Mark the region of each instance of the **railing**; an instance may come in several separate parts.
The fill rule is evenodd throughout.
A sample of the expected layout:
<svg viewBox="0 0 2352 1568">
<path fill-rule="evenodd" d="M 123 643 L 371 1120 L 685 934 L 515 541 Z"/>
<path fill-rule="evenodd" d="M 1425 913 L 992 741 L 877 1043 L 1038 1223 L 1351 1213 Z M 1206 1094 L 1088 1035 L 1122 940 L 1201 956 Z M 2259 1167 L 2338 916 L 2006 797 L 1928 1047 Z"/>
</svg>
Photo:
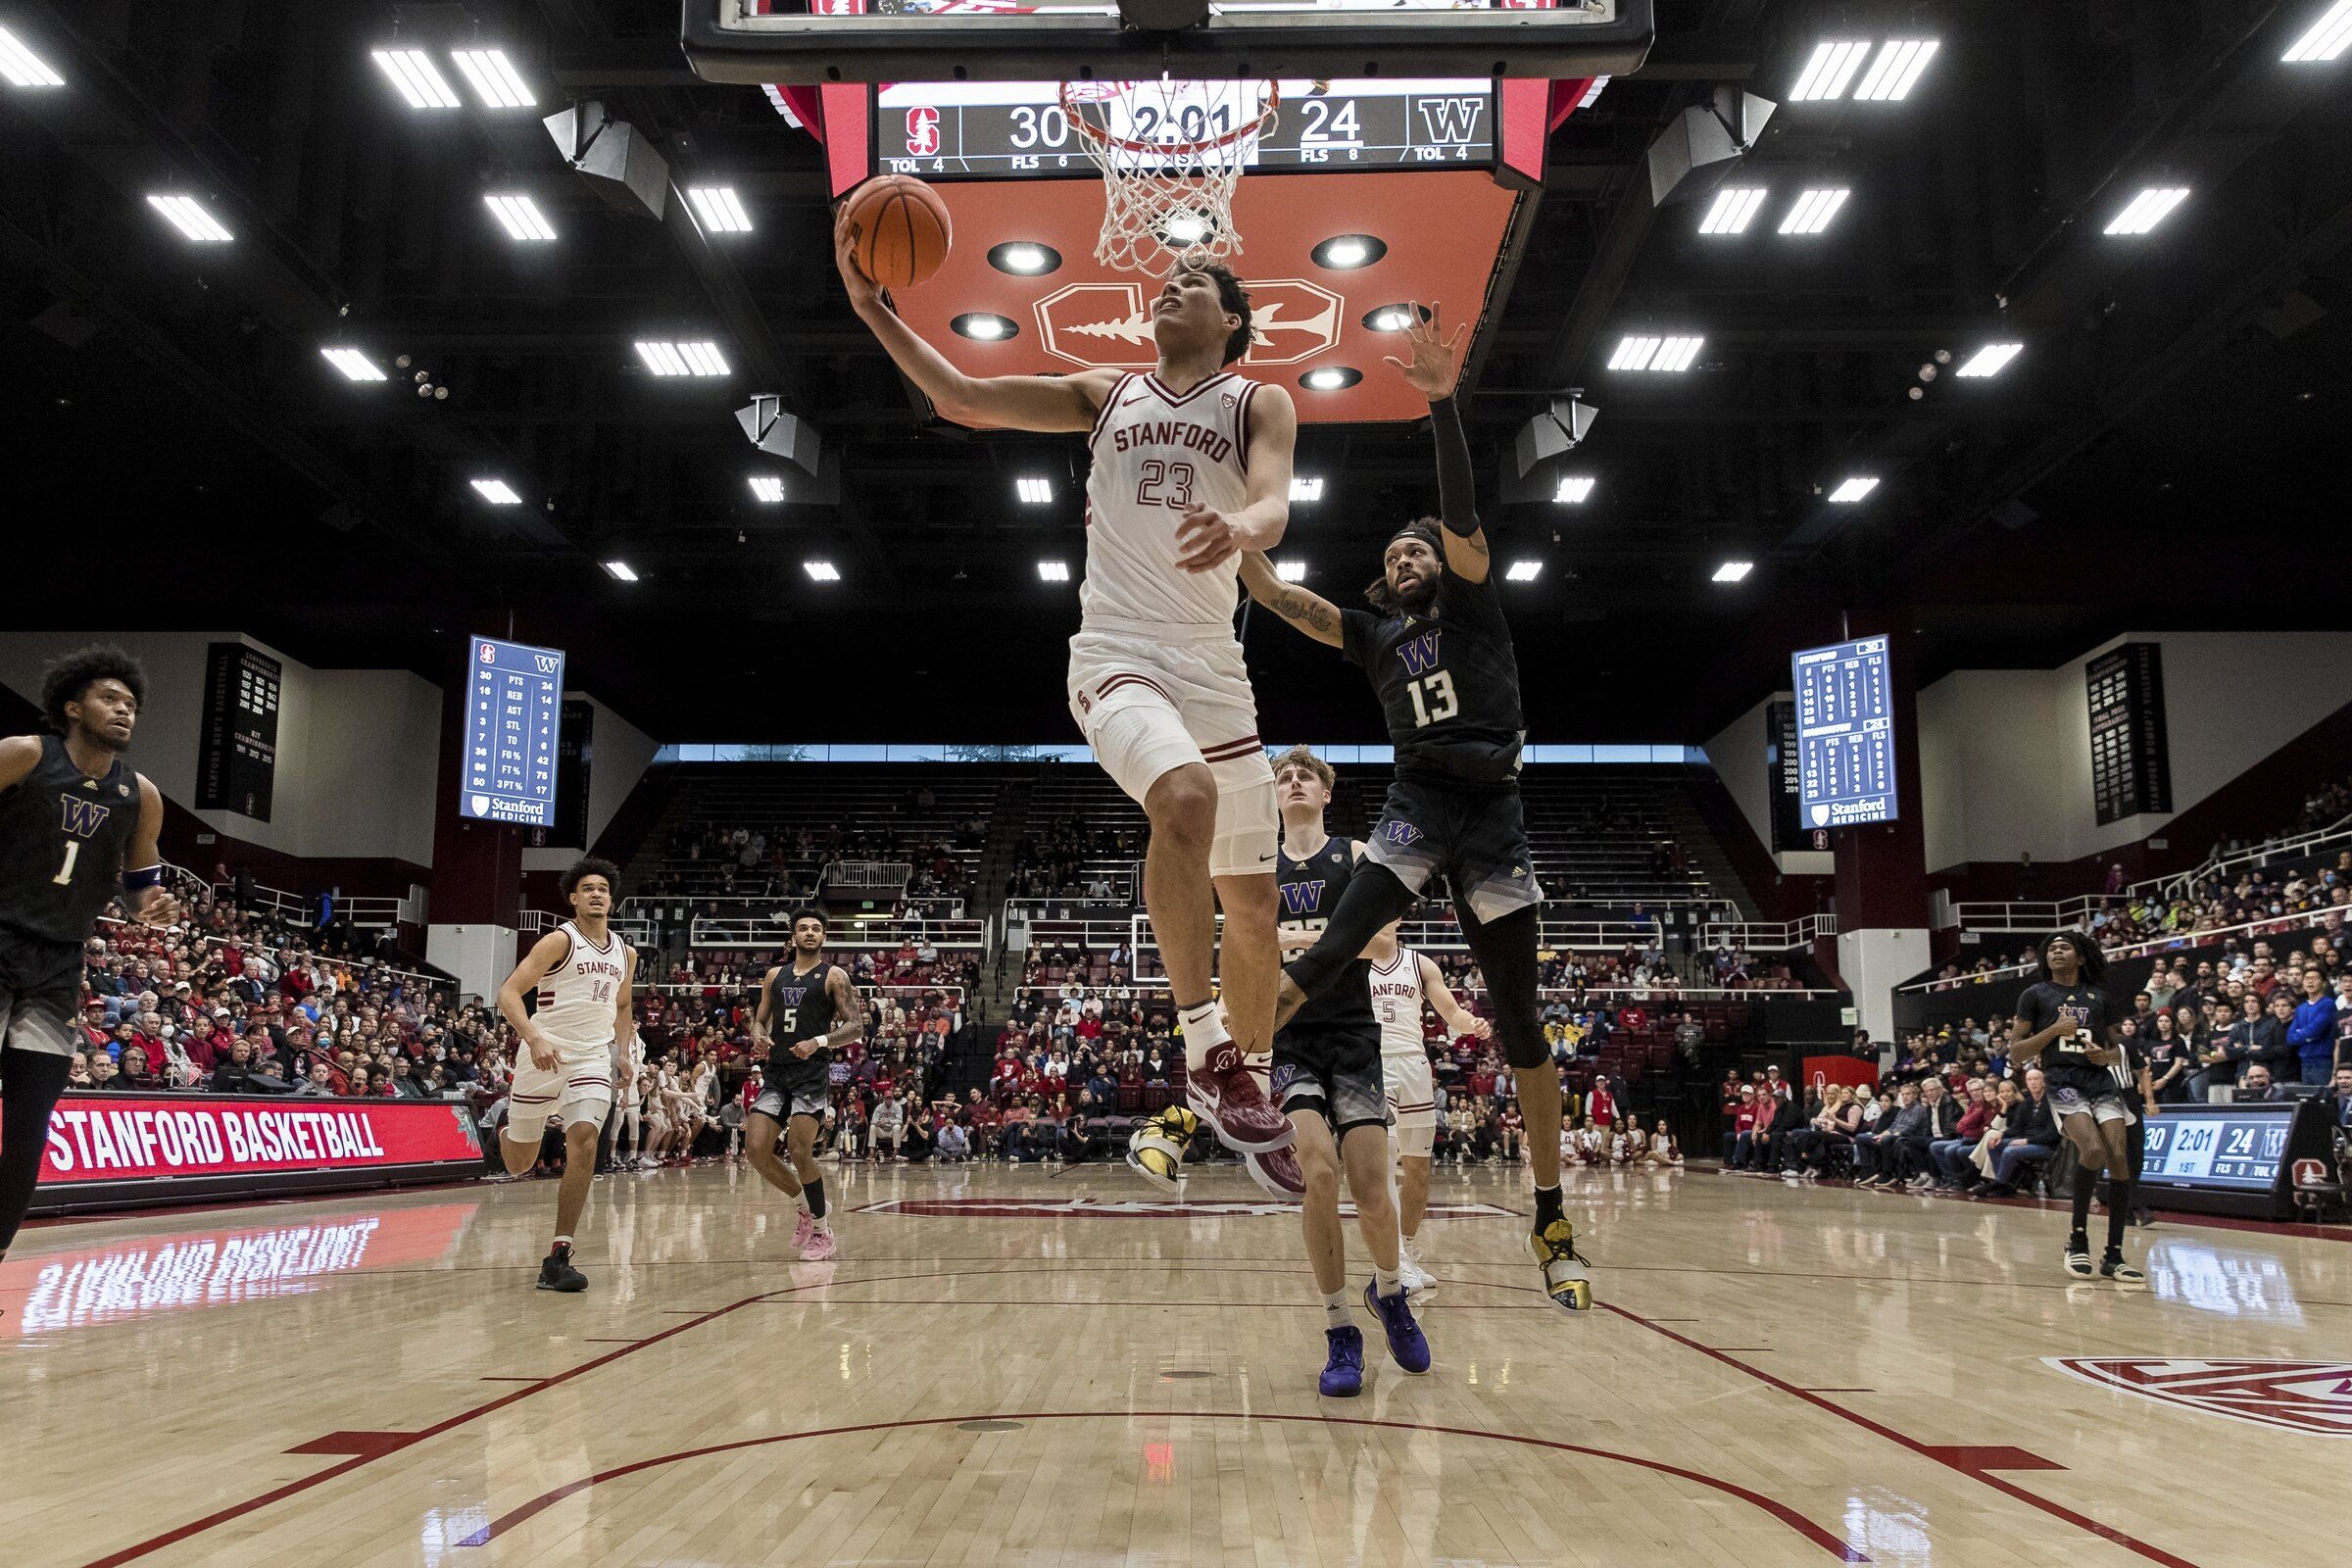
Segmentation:
<svg viewBox="0 0 2352 1568">
<path fill-rule="evenodd" d="M 909 941 L 945 949 L 982 949 L 986 935 L 984 923 L 976 919 L 915 922 L 882 921 L 838 924 L 828 931 L 826 947 L 868 950 L 895 949 Z M 752 920 L 696 918 L 690 926 L 690 945 L 696 949 L 781 948 L 790 944 L 792 933 L 788 914 L 784 920 L 757 919 Z"/>
<path fill-rule="evenodd" d="M 2187 870 L 2166 876 L 2145 879 L 2130 885 L 2124 892 L 2127 897 L 2156 895 L 2171 897 L 2199 879 L 2240 868 L 2262 868 L 2280 860 L 2298 858 L 2315 851 L 2340 846 L 2352 846 L 2352 814 L 2325 827 L 2291 837 L 2268 842 Z"/>
<path fill-rule="evenodd" d="M 256 884 L 240 906 L 232 882 L 207 883 L 217 903 L 246 908 L 305 929 L 317 929 L 318 896 L 306 898 Z M 335 917 L 357 929 L 387 929 L 398 925 L 407 900 L 382 897 L 352 897 L 337 895 L 332 899 Z"/>
<path fill-rule="evenodd" d="M 624 899 L 615 906 L 621 917 L 653 923 L 667 921 L 674 923 L 693 918 L 731 917 L 743 919 L 775 918 L 788 920 L 799 900 L 774 896 L 734 895 L 706 897 L 682 893 L 638 895 Z M 966 901 L 961 897 L 920 896 L 907 901 L 907 919 L 943 920 L 963 918 Z M 678 910 L 674 918 L 662 913 L 665 910 Z"/>
<path fill-rule="evenodd" d="M 2276 863 L 2297 860 L 2333 847 L 2352 846 L 2352 817 L 2328 827 L 2295 837 L 2278 840 L 2185 871 L 2138 881 L 2118 893 L 2085 895 L 2060 901 L 1974 901 L 1949 904 L 1950 923 L 1967 930 L 1989 934 L 2035 934 L 2058 930 L 2086 928 L 2096 914 L 2129 908 L 2132 904 L 2178 899 L 2196 883 L 2243 869 L 2260 869 Z"/>
<path fill-rule="evenodd" d="M 958 1012 L 968 1012 L 967 988 L 960 984 L 933 984 L 929 985 L 862 983 L 855 988 L 869 1001 L 879 999 L 895 1001 L 911 1013 L 927 996 L 937 995 L 947 1000 Z M 666 996 L 706 998 L 712 992 L 750 996 L 758 991 L 763 976 L 755 974 L 742 979 L 705 980 L 649 983 L 635 988 L 641 992 L 657 992 Z"/>
<path fill-rule="evenodd" d="M 825 870 L 820 888 L 840 887 L 846 889 L 876 891 L 901 889 L 912 877 L 913 865 L 906 861 L 843 860 L 830 863 Z"/>
<path fill-rule="evenodd" d="M 1808 1000 L 1844 997 L 1846 992 L 1826 989 L 1680 987 L 1654 983 L 1646 987 L 1624 984 L 1581 987 L 1542 987 L 1538 993 L 1540 1005 L 1555 1001 L 1607 1004 L 1668 1003 L 1677 1004 L 1782 1000 Z M 1081 985 L 1081 999 L 1116 1000 L 1120 995 L 1164 989 L 1164 981 L 1142 980 Z M 1013 988 L 1013 998 L 1031 997 L 1043 1002 L 1059 1001 L 1061 985 L 1039 982 Z M 1457 999 L 1482 999 L 1487 995 L 1484 986 L 1467 988 L 1449 983 Z"/>
<path fill-rule="evenodd" d="M 1719 922 L 1702 925 L 1699 939 L 1701 950 L 1711 950 L 1724 945 L 1750 953 L 1794 951 L 1811 948 L 1817 941 L 1837 935 L 1838 923 L 1835 914 L 1816 914 L 1786 922 Z"/>
<path fill-rule="evenodd" d="M 2266 937 L 2323 928 L 2327 917 L 2344 913 L 2340 906 L 2328 906 L 2235 925 L 2150 938 L 2118 947 L 2100 946 L 2108 962 L 2164 953 L 2214 946 L 2233 936 Z M 2021 962 L 1994 969 L 1906 983 L 1895 988 L 1898 993 L 1921 993 L 1955 990 L 2034 973 L 2038 965 Z"/>
<path fill-rule="evenodd" d="M 2086 927 L 2094 913 L 2122 906 L 2128 901 L 2121 895 L 2097 895 L 2051 902 L 2017 901 L 2011 902 L 1971 901 L 1949 904 L 1950 923 L 1962 929 L 1989 934 L 2035 933 Z"/>
</svg>

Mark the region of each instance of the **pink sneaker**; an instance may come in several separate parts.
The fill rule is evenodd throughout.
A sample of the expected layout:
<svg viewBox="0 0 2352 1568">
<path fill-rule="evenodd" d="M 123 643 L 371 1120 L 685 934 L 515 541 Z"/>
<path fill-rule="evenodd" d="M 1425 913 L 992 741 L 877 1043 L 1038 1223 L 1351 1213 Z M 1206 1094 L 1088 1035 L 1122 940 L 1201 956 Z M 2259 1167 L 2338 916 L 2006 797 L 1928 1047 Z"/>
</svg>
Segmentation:
<svg viewBox="0 0 2352 1568">
<path fill-rule="evenodd" d="M 1251 1152 L 1243 1154 L 1244 1162 L 1252 1178 L 1273 1198 L 1286 1199 L 1304 1194 L 1303 1174 L 1295 1153 L 1288 1150 L 1278 1150 L 1263 1153 Z"/>
<path fill-rule="evenodd" d="M 803 1261 L 819 1262 L 827 1260 L 834 1256 L 836 1246 L 834 1235 L 829 1229 L 812 1229 L 811 1239 L 803 1250 Z"/>
<path fill-rule="evenodd" d="M 1295 1139 L 1295 1128 L 1267 1099 L 1253 1075 L 1247 1069 L 1237 1047 L 1229 1041 L 1212 1048 L 1204 1064 L 1187 1071 L 1187 1099 L 1192 1109 L 1210 1125 L 1221 1143 L 1241 1153 L 1262 1153 L 1287 1148 Z"/>
<path fill-rule="evenodd" d="M 801 1208 L 798 1212 L 793 1245 L 796 1251 L 805 1254 L 815 1230 L 814 1215 L 808 1208 Z"/>
</svg>

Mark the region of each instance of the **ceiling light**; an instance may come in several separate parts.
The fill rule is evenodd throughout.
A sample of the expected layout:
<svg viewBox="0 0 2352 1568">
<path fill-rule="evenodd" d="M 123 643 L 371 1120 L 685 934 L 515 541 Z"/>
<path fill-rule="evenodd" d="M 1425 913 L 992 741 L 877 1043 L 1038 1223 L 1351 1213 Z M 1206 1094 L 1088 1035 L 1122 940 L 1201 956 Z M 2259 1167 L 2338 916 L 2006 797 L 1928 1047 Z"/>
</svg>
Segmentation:
<svg viewBox="0 0 2352 1568">
<path fill-rule="evenodd" d="M 1699 231 L 1702 235 L 1739 234 L 1746 230 L 1768 194 L 1763 187 L 1728 187 L 1718 192 L 1714 202 L 1700 223 Z"/>
<path fill-rule="evenodd" d="M 1544 566 L 1541 562 L 1529 560 L 1520 560 L 1512 563 L 1505 571 L 1506 579 L 1515 582 L 1530 582 L 1536 580 Z"/>
<path fill-rule="evenodd" d="M 1711 580 L 1717 583 L 1737 583 L 1748 576 L 1753 568 L 1753 563 L 1748 561 L 1725 561 L 1714 570 Z"/>
<path fill-rule="evenodd" d="M 1040 476 L 1021 476 L 1016 478 L 1016 496 L 1023 504 L 1036 505 L 1050 504 L 1054 498 L 1054 491 L 1050 479 Z"/>
<path fill-rule="evenodd" d="M 782 503 L 784 499 L 784 483 L 781 477 L 772 475 L 754 475 L 749 478 L 749 485 L 758 502 L 772 505 Z"/>
<path fill-rule="evenodd" d="M 1931 39 L 1891 39 L 1884 42 L 1853 93 L 1855 101 L 1899 101 L 1906 97 L 1939 48 L 1939 41 Z"/>
<path fill-rule="evenodd" d="M 1818 44 L 1789 93 L 1790 100 L 1798 102 L 1836 99 L 1842 95 L 1855 71 L 1870 51 L 1870 40 L 1824 40 Z"/>
<path fill-rule="evenodd" d="M 1042 560 L 1037 563 L 1037 569 L 1039 577 L 1046 582 L 1062 583 L 1070 580 L 1070 570 L 1066 562 L 1058 560 Z"/>
<path fill-rule="evenodd" d="M 1278 580 L 1295 583 L 1302 581 L 1306 573 L 1306 564 L 1301 560 L 1292 559 L 1275 563 L 1275 569 Z"/>
<path fill-rule="evenodd" d="M 321 356 L 352 381 L 382 381 L 388 379 L 387 374 L 361 351 L 351 348 L 326 348 L 320 350 Z"/>
<path fill-rule="evenodd" d="M 837 582 L 841 580 L 839 571 L 829 561 L 819 560 L 807 560 L 803 562 L 804 569 L 811 580 L 822 583 Z"/>
<path fill-rule="evenodd" d="M 1588 501 L 1596 483 L 1595 476 L 1562 474 L 1558 476 L 1554 499 L 1557 505 L 1581 505 Z"/>
<path fill-rule="evenodd" d="M 1361 381 L 1361 372 L 1351 368 L 1344 367 L 1323 367 L 1309 371 L 1300 377 L 1301 384 L 1313 390 L 1332 391 L 1345 389 Z"/>
<path fill-rule="evenodd" d="M 1431 313 L 1426 309 L 1410 303 L 1398 303 L 1382 306 L 1366 313 L 1360 319 L 1367 329 L 1380 332 L 1402 332 L 1419 320 L 1427 321 Z"/>
<path fill-rule="evenodd" d="M 5 27 L 0 27 L 0 76 L 18 88 L 50 88 L 64 85 L 63 77 Z"/>
<path fill-rule="evenodd" d="M 493 110 L 535 106 L 536 98 L 500 49 L 466 49 L 453 51 L 452 58 L 484 107 Z"/>
<path fill-rule="evenodd" d="M 413 110 L 442 110 L 460 108 L 461 101 L 427 53 L 412 49 L 380 49 L 372 51 L 372 58 L 396 87 Z"/>
<path fill-rule="evenodd" d="M 1876 488 L 1880 481 L 1875 476 L 1852 476 L 1844 480 L 1829 495 L 1828 500 L 1835 504 L 1850 504 L 1859 502 Z"/>
<path fill-rule="evenodd" d="M 1163 221 L 1162 232 L 1166 238 L 1181 244 L 1199 243 L 1208 233 L 1208 221 L 1199 214 L 1186 211 L 1172 214 Z"/>
<path fill-rule="evenodd" d="M 1325 482 L 1322 476 L 1293 475 L 1290 484 L 1290 501 L 1310 503 L 1320 501 L 1323 495 Z"/>
<path fill-rule="evenodd" d="M 1386 243 L 1375 236 L 1365 234 L 1343 234 L 1328 239 L 1315 246 L 1310 256 L 1316 265 L 1327 270 L 1340 270 L 1359 269 L 1379 262 L 1387 251 Z"/>
<path fill-rule="evenodd" d="M 739 233 L 752 231 L 754 226 L 734 188 L 723 186 L 689 186 L 687 193 L 703 227 L 710 232 Z"/>
<path fill-rule="evenodd" d="M 485 205 L 501 224 L 511 239 L 517 242 L 548 242 L 557 238 L 556 232 L 529 195 L 508 193 L 484 195 Z"/>
<path fill-rule="evenodd" d="M 227 243 L 234 237 L 192 197 L 179 194 L 148 195 L 147 201 L 190 241 L 200 243 Z"/>
<path fill-rule="evenodd" d="M 2352 43 L 2352 0 L 2339 0 L 2280 57 L 2287 63 L 2330 62 L 2338 58 Z"/>
<path fill-rule="evenodd" d="M 1623 338 L 1608 363 L 1609 369 L 1680 372 L 1690 369 L 1704 340 L 1701 336 L 1671 336 L 1628 335 Z"/>
<path fill-rule="evenodd" d="M 1779 226 L 1779 232 L 1785 234 L 1817 234 L 1825 231 L 1848 198 L 1850 190 L 1846 188 L 1815 188 L 1802 191 Z"/>
<path fill-rule="evenodd" d="M 988 254 L 989 263 L 999 270 L 1017 275 L 1041 275 L 1059 270 L 1062 257 L 1052 247 L 1035 241 L 1010 241 L 994 246 Z"/>
<path fill-rule="evenodd" d="M 1018 325 L 1006 317 L 981 312 L 958 315 L 951 322 L 952 330 L 969 339 L 985 342 L 1003 341 L 1017 335 Z"/>
<path fill-rule="evenodd" d="M 2144 189 L 2127 205 L 2105 228 L 2104 233 L 2110 235 L 2135 235 L 2149 233 L 2190 193 L 2187 187 L 2150 187 Z"/>
<path fill-rule="evenodd" d="M 639 580 L 639 574 L 625 562 L 618 560 L 610 560 L 602 563 L 603 569 L 611 576 L 618 581 L 632 583 Z"/>
<path fill-rule="evenodd" d="M 1989 377 L 1997 374 L 2023 350 L 2023 343 L 1991 343 L 1982 348 L 1954 372 L 1957 377 Z"/>
<path fill-rule="evenodd" d="M 502 478 L 476 478 L 471 481 L 472 486 L 485 500 L 494 505 L 519 505 L 522 498 Z"/>
<path fill-rule="evenodd" d="M 729 368 L 716 344 L 706 340 L 683 342 L 639 340 L 633 345 L 647 368 L 658 377 L 719 377 L 729 374 Z"/>
</svg>

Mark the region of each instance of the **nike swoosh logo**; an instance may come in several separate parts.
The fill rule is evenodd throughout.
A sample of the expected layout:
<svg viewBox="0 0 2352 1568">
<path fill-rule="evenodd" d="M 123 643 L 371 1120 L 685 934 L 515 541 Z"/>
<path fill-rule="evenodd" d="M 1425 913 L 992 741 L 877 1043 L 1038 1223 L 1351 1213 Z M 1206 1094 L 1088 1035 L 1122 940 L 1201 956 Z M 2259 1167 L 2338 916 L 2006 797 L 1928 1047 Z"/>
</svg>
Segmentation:
<svg viewBox="0 0 2352 1568">
<path fill-rule="evenodd" d="M 1260 857 L 1260 864 L 1271 862 L 1276 857 L 1273 855 L 1264 855 Z"/>
</svg>

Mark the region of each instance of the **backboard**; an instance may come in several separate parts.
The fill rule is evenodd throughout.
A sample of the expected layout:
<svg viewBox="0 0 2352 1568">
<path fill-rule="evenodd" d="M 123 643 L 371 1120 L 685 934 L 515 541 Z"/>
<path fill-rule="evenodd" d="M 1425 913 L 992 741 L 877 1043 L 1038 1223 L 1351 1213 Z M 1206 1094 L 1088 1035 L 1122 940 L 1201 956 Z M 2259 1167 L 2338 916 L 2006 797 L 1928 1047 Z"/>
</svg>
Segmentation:
<svg viewBox="0 0 2352 1568">
<path fill-rule="evenodd" d="M 1442 76 L 1570 79 L 1628 74 L 1641 67 L 1654 35 L 1652 0 L 1215 0 L 1200 24 L 1164 31 L 1130 25 L 1112 0 L 683 0 L 682 44 L 691 66 L 707 81 L 742 83 L 1119 79 L 1161 74 L 1187 78 Z"/>
</svg>

